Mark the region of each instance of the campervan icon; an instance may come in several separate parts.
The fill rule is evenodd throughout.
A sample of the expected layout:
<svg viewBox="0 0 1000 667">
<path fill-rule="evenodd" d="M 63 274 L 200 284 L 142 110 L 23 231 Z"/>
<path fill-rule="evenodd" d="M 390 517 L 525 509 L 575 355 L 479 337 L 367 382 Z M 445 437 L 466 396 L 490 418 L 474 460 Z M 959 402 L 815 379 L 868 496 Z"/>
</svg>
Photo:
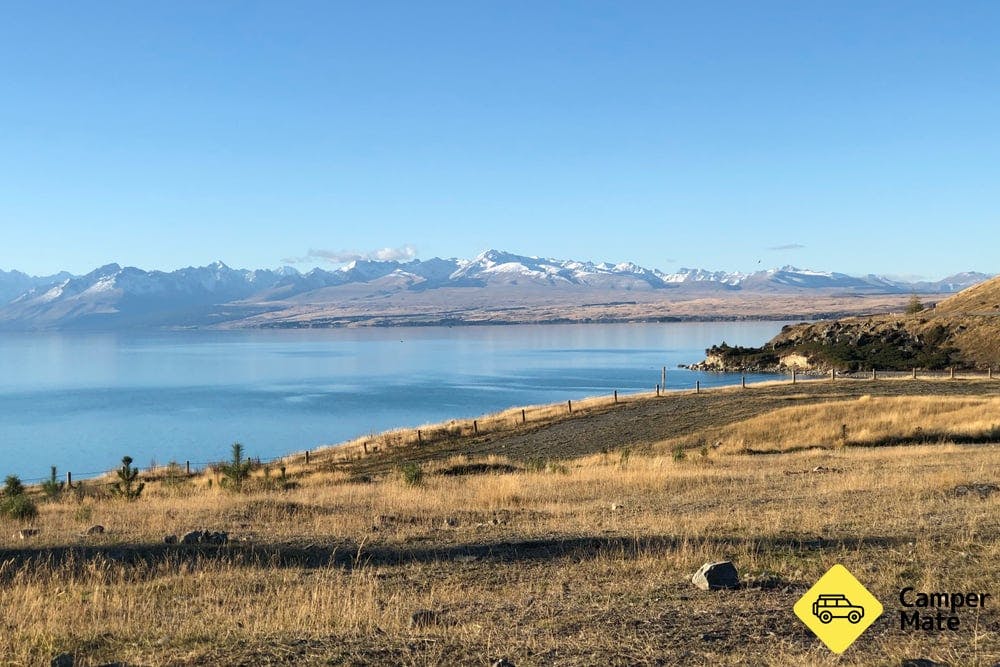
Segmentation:
<svg viewBox="0 0 1000 667">
<path fill-rule="evenodd" d="M 836 618 L 846 618 L 851 624 L 858 624 L 864 616 L 864 610 L 862 606 L 852 604 L 846 596 L 841 594 L 820 594 L 812 606 L 812 613 L 824 624 L 829 623 Z"/>
</svg>

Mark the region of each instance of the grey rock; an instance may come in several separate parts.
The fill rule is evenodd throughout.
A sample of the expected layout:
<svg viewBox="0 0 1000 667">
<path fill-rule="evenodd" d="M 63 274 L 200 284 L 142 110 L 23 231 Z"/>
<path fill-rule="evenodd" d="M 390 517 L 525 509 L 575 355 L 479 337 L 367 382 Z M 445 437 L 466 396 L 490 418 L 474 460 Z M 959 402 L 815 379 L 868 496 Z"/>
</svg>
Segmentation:
<svg viewBox="0 0 1000 667">
<path fill-rule="evenodd" d="M 734 564 L 730 561 L 705 563 L 692 577 L 692 582 L 701 590 L 734 589 L 739 587 L 740 583 L 738 574 Z"/>
<path fill-rule="evenodd" d="M 410 628 L 422 628 L 438 624 L 440 617 L 439 613 L 434 610 L 418 610 L 412 613 L 410 619 Z"/>
<path fill-rule="evenodd" d="M 191 531 L 183 535 L 181 539 L 181 543 L 187 545 L 197 544 L 201 543 L 202 539 L 203 531 L 195 530 L 196 531 Z"/>
<path fill-rule="evenodd" d="M 62 653 L 52 658 L 50 665 L 52 667 L 74 667 L 75 660 L 73 654 L 67 653 Z"/>
<path fill-rule="evenodd" d="M 185 534 L 181 539 L 181 543 L 187 545 L 203 544 L 222 545 L 229 543 L 229 534 L 223 531 L 216 532 L 195 530 Z"/>
<path fill-rule="evenodd" d="M 515 667 L 514 663 L 510 662 L 505 658 L 499 658 L 491 664 L 491 667 Z"/>
<path fill-rule="evenodd" d="M 86 530 L 86 535 L 94 535 L 101 534 L 105 533 L 105 526 L 97 524 L 90 527 Z"/>
<path fill-rule="evenodd" d="M 26 528 L 18 531 L 19 532 L 14 535 L 23 541 L 31 537 L 38 535 L 40 531 L 37 529 L 30 528 Z"/>
</svg>

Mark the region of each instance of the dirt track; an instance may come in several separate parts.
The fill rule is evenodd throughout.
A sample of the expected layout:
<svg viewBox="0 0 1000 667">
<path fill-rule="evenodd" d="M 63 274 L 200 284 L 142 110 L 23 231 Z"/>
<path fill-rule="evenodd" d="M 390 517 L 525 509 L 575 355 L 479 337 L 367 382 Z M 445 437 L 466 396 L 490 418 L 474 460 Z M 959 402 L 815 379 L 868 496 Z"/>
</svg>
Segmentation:
<svg viewBox="0 0 1000 667">
<path fill-rule="evenodd" d="M 816 380 L 791 383 L 708 390 L 698 394 L 692 392 L 672 393 L 660 398 L 625 398 L 617 405 L 582 411 L 553 422 L 473 437 L 455 438 L 419 448 L 409 447 L 389 451 L 351 464 L 352 473 L 363 475 L 382 472 L 404 461 L 428 461 L 458 454 L 475 455 L 500 454 L 514 459 L 527 460 L 535 458 L 567 458 L 630 446 L 640 447 L 672 437 L 694 434 L 704 429 L 744 420 L 794 403 L 798 405 L 855 398 L 865 395 L 878 396 L 918 396 L 1000 395 L 1000 380 L 921 380 L 901 379 L 881 380 L 839 379 L 835 382 Z"/>
</svg>

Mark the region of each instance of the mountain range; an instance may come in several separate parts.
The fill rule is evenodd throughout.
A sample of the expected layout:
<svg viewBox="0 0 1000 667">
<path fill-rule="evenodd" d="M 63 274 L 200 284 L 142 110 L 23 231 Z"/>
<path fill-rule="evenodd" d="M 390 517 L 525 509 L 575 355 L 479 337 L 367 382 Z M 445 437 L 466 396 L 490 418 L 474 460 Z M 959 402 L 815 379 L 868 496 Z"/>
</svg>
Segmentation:
<svg viewBox="0 0 1000 667">
<path fill-rule="evenodd" d="M 221 262 L 167 272 L 108 264 L 83 275 L 59 274 L 36 278 L 17 271 L 0 272 L 0 328 L 9 330 L 174 327 L 338 326 L 356 324 L 446 323 L 528 321 L 577 321 L 559 313 L 560 306 L 575 308 L 606 306 L 605 310 L 632 304 L 627 320 L 642 319 L 642 304 L 759 295 L 854 297 L 869 295 L 949 294 L 986 280 L 989 274 L 967 272 L 933 282 L 906 282 L 875 275 L 857 277 L 841 273 L 804 270 L 789 266 L 749 274 L 684 268 L 670 274 L 631 263 L 612 264 L 528 257 L 491 249 L 471 259 L 440 259 L 397 261 L 356 261 L 334 270 L 314 269 L 304 274 L 293 268 L 247 270 L 230 268 Z M 462 314 L 473 311 L 509 312 L 528 307 L 545 309 L 528 318 L 467 318 Z M 602 318 L 607 321 L 617 319 L 613 314 Z"/>
</svg>

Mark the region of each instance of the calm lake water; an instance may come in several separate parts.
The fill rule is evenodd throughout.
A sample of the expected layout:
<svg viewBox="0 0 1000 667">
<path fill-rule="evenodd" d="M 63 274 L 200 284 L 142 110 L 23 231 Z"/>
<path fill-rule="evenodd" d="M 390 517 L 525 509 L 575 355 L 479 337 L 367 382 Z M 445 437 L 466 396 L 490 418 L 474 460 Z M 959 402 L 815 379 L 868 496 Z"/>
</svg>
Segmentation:
<svg viewBox="0 0 1000 667">
<path fill-rule="evenodd" d="M 705 347 L 724 340 L 730 344 L 759 345 L 777 333 L 783 322 L 741 322 L 733 323 L 692 323 L 412 328 L 299 331 L 200 332 L 141 334 L 0 334 L 0 475 L 14 473 L 31 480 L 46 477 L 52 464 L 81 477 L 112 469 L 126 453 L 142 467 L 172 460 L 204 463 L 224 459 L 233 440 L 243 442 L 250 455 L 267 458 L 386 429 L 477 415 L 516 405 L 543 403 L 618 392 L 649 391 L 660 381 L 660 367 L 668 366 L 668 388 L 734 384 L 739 377 L 679 370 L 676 365 L 702 360 Z"/>
</svg>

